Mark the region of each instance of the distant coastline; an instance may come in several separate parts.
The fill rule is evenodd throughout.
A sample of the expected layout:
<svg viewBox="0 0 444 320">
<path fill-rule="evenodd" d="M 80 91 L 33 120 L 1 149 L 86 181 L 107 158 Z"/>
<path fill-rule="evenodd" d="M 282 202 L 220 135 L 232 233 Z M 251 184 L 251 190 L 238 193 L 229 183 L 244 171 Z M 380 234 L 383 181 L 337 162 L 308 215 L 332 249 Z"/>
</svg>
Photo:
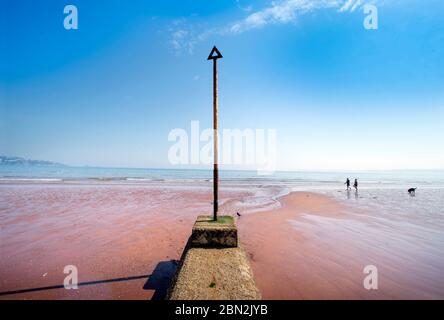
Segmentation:
<svg viewBox="0 0 444 320">
<path fill-rule="evenodd" d="M 50 161 L 41 160 L 27 159 L 19 157 L 7 156 L 0 156 L 0 165 L 15 165 L 36 166 L 67 166 L 63 164 Z"/>
</svg>

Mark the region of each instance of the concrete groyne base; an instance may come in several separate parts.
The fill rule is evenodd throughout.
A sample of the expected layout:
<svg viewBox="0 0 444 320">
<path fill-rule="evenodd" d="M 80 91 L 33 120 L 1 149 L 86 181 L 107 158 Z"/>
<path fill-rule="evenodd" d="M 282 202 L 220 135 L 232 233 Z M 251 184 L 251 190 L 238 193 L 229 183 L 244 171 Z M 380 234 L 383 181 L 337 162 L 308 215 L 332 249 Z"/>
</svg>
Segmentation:
<svg viewBox="0 0 444 320">
<path fill-rule="evenodd" d="M 260 300 L 261 296 L 255 284 L 251 267 L 245 252 L 237 238 L 237 230 L 232 217 L 220 217 L 216 223 L 210 217 L 202 216 L 197 219 L 190 238 L 182 256 L 178 271 L 168 292 L 167 299 L 174 300 Z"/>
</svg>

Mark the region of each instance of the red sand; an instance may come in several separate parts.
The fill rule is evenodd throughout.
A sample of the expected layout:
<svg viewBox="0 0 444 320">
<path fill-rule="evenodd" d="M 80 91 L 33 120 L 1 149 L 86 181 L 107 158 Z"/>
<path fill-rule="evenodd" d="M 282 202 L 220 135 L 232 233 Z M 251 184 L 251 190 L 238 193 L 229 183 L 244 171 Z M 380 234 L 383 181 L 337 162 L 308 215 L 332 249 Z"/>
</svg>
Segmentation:
<svg viewBox="0 0 444 320">
<path fill-rule="evenodd" d="M 439 254 L 442 248 L 436 248 L 434 255 L 426 253 L 413 242 L 406 242 L 403 229 L 401 225 L 397 234 L 383 233 L 383 225 L 371 226 L 366 219 L 365 212 L 350 212 L 336 201 L 315 193 L 292 193 L 282 199 L 284 206 L 277 210 L 242 217 L 238 223 L 243 242 L 250 256 L 257 285 L 261 291 L 264 299 L 442 299 L 444 295 L 444 281 L 442 276 L 443 256 Z M 366 264 L 378 267 L 379 289 L 369 291 L 364 288 L 363 281 L 367 275 L 363 271 Z M 296 224 L 297 228 L 291 225 L 290 221 Z"/>
<path fill-rule="evenodd" d="M 0 294 L 0 299 L 149 299 L 163 296 L 168 278 L 176 267 L 171 261 L 179 258 L 197 215 L 211 212 L 211 190 L 135 186 L 79 185 L 11 185 L 0 189 L 1 254 L 0 269 L 0 292 L 30 289 L 37 290 L 11 295 Z M 256 281 L 265 299 L 344 299 L 405 298 L 444 298 L 444 284 L 441 275 L 442 258 L 435 255 L 417 256 L 419 249 L 383 233 L 368 232 L 364 214 L 356 213 L 352 216 L 337 202 L 321 195 L 310 193 L 294 193 L 282 199 L 283 208 L 266 212 L 243 215 L 238 222 L 241 240 L 250 256 Z M 89 285 L 82 285 L 79 290 L 51 289 L 40 290 L 39 288 L 63 284 L 65 265 L 76 265 L 79 271 L 79 281 Z M 363 267 L 369 264 L 375 264 L 379 270 L 379 291 L 368 291 L 363 288 Z M 247 192 L 222 191 L 222 199 L 230 199 L 222 208 L 222 213 L 234 213 L 236 209 L 232 204 L 246 196 Z"/>
<path fill-rule="evenodd" d="M 42 288 L 47 286 L 62 285 L 65 277 L 63 270 L 66 265 L 75 265 L 79 271 L 79 283 L 145 276 L 134 280 L 99 283 L 82 286 L 77 290 L 54 289 L 33 291 L 22 294 L 0 295 L 0 299 L 151 299 L 157 289 L 161 295 L 165 289 L 165 278 L 174 268 L 173 260 L 179 259 L 196 217 L 211 210 L 211 191 L 162 188 L 124 185 L 120 186 L 66 186 L 56 185 L 20 186 L 1 188 L 0 218 L 1 226 L 0 292 Z M 246 193 L 222 192 L 221 199 L 241 197 Z M 150 283 L 148 276 L 154 274 Z"/>
</svg>

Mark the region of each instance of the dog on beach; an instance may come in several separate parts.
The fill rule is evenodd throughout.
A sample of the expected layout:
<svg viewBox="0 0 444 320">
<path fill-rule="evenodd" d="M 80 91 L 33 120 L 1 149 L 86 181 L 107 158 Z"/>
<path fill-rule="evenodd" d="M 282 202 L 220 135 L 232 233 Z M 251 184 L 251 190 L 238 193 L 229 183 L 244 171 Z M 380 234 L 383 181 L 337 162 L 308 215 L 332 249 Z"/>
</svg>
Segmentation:
<svg viewBox="0 0 444 320">
<path fill-rule="evenodd" d="M 412 196 L 414 196 L 416 193 L 417 188 L 410 188 L 409 190 L 408 188 L 408 193 Z"/>
</svg>

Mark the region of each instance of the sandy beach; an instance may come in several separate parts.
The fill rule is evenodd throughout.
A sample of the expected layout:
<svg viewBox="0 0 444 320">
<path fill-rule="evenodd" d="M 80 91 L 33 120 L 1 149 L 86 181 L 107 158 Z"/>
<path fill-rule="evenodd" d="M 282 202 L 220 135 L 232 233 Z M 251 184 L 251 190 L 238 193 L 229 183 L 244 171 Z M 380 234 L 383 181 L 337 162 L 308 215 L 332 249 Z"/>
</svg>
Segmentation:
<svg viewBox="0 0 444 320">
<path fill-rule="evenodd" d="M 444 263 L 441 246 L 432 248 L 427 245 L 425 239 L 433 237 L 430 233 L 409 233 L 401 224 L 396 231 L 383 221 L 376 223 L 367 216 L 367 211 L 348 208 L 335 200 L 320 194 L 303 192 L 297 192 L 282 198 L 283 208 L 248 216 L 239 220 L 239 227 L 250 256 L 257 283 L 265 299 L 442 299 L 444 295 L 444 282 L 441 276 Z M 375 265 L 378 269 L 379 290 L 366 290 L 362 284 L 366 275 L 363 271 L 366 265 Z"/>
<path fill-rule="evenodd" d="M 211 210 L 212 190 L 205 185 L 180 186 L 156 184 L 127 184 L 1 183 L 0 189 L 1 254 L 0 269 L 0 299 L 158 299 L 163 297 L 196 217 Z M 443 239 L 441 233 L 426 225 L 393 224 L 367 209 L 358 209 L 327 195 L 313 192 L 293 192 L 277 200 L 259 201 L 251 196 L 268 188 L 263 186 L 235 187 L 224 186 L 222 190 L 222 213 L 234 215 L 238 210 L 244 214 L 237 220 L 241 240 L 251 261 L 256 282 L 264 299 L 439 299 L 444 297 L 444 282 L 441 276 L 444 265 L 442 250 Z M 363 287 L 363 268 L 368 264 L 379 267 L 379 290 L 369 291 Z M 63 288 L 64 270 L 65 265 L 75 265 L 79 272 L 80 290 L 67 290 Z"/>
<path fill-rule="evenodd" d="M 1 186 L 0 197 L 1 240 L 0 283 L 1 299 L 150 299 L 164 296 L 168 279 L 175 270 L 175 260 L 179 259 L 197 215 L 208 210 L 212 195 L 208 189 L 190 187 L 188 191 L 183 188 L 130 185 L 107 185 L 19 184 Z M 78 290 L 66 290 L 62 288 L 38 290 L 46 287 L 61 286 L 65 277 L 63 270 L 66 265 L 75 265 L 78 269 L 80 282 L 86 284 Z M 242 192 L 221 192 L 222 201 L 230 199 L 224 206 L 228 208 L 231 202 L 247 194 Z M 25 289 L 23 294 L 8 295 L 4 293 Z"/>
</svg>

